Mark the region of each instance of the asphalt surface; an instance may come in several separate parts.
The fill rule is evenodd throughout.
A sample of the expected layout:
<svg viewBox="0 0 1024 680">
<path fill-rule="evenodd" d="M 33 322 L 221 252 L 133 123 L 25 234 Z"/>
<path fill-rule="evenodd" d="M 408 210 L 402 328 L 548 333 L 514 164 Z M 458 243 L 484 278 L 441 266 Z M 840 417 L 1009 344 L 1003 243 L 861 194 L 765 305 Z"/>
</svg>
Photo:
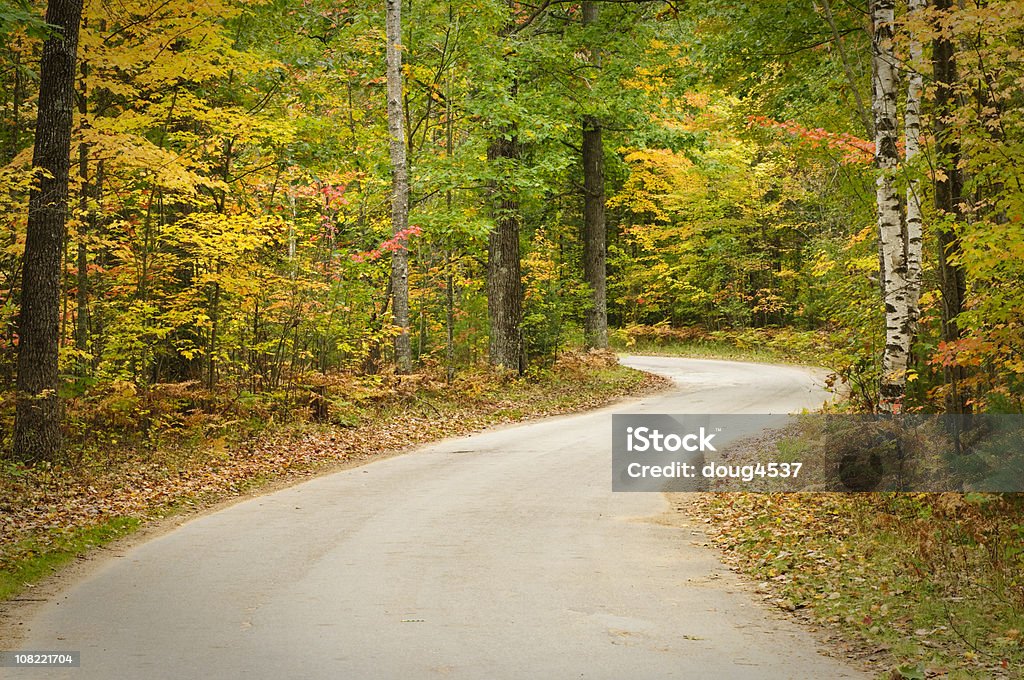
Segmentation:
<svg viewBox="0 0 1024 680">
<path fill-rule="evenodd" d="M 758 601 L 691 531 L 656 521 L 669 508 L 661 493 L 611 493 L 611 413 L 783 413 L 818 407 L 826 397 L 819 375 L 804 368 L 652 357 L 629 357 L 627 364 L 673 376 L 679 389 L 584 414 L 550 419 L 449 441 L 317 479 L 189 521 L 180 528 L 111 557 L 37 610 L 19 649 L 81 651 L 80 669 L 0 669 L 4 678 L 152 679 L 407 678 L 716 678 L 853 678 L 868 677 L 827 656 L 808 633 Z"/>
</svg>

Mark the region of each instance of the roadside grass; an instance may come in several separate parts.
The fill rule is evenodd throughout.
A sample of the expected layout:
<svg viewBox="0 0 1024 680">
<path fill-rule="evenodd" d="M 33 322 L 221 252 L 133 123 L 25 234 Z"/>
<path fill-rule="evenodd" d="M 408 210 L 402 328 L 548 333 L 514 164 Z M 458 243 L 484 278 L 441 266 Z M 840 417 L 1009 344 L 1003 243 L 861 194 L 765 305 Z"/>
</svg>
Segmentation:
<svg viewBox="0 0 1024 680">
<path fill-rule="evenodd" d="M 696 341 L 663 343 L 653 342 L 638 342 L 628 346 L 622 343 L 616 343 L 616 350 L 633 354 L 646 355 L 728 360 L 762 363 L 785 363 L 793 361 L 793 357 L 762 347 L 740 347 L 723 340 L 717 341 L 710 340 L 701 341 Z"/>
<path fill-rule="evenodd" d="M 772 363 L 820 364 L 831 348 L 826 334 L 816 331 L 804 331 L 788 328 L 735 329 L 711 331 L 698 326 L 677 328 L 661 325 L 651 326 L 635 325 L 611 331 L 610 338 L 613 348 L 621 352 L 640 354 Z"/>
<path fill-rule="evenodd" d="M 231 498 L 403 450 L 435 440 L 468 434 L 490 426 L 599 407 L 625 396 L 666 388 L 671 381 L 619 365 L 611 352 L 565 355 L 552 367 L 534 369 L 523 377 L 480 370 L 463 372 L 449 385 L 440 372 L 401 376 L 339 376 L 296 391 L 287 409 L 249 396 L 229 402 L 193 388 L 169 387 L 162 391 L 165 402 L 142 401 L 132 396 L 103 402 L 108 411 L 91 414 L 86 436 L 72 442 L 64 462 L 29 467 L 8 462 L 0 463 L 0 601 L 11 598 L 81 554 L 128 533 L 156 518 L 194 511 Z M 142 427 L 136 414 L 145 411 L 151 422 Z"/>
<path fill-rule="evenodd" d="M 54 529 L 20 541 L 6 548 L 0 556 L 0 603 L 19 594 L 28 586 L 50 575 L 90 549 L 108 543 L 137 529 L 141 524 L 141 519 L 133 517 L 115 517 L 93 526 L 76 528 L 62 531 Z"/>
</svg>

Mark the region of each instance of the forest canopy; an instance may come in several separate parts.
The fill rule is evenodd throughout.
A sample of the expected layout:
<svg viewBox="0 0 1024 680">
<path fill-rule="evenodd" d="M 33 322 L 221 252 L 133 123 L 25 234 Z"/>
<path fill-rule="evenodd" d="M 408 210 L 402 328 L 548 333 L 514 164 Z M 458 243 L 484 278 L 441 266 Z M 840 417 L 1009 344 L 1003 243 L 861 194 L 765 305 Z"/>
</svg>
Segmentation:
<svg viewBox="0 0 1024 680">
<path fill-rule="evenodd" d="M 1024 7 L 1010 0 L 985 2 L 754 3 L 438 1 L 389 3 L 402 11 L 390 74 L 385 3 L 317 0 L 142 0 L 130 3 L 87 0 L 82 10 L 74 71 L 66 223 L 60 246 L 54 341 L 59 348 L 59 393 L 78 417 L 110 393 L 148 394 L 159 385 L 182 383 L 235 399 L 268 399 L 317 375 L 415 370 L 455 373 L 488 362 L 513 373 L 550 365 L 559 352 L 576 347 L 626 346 L 682 328 L 691 334 L 780 328 L 849 386 L 855 408 L 1021 411 L 1022 354 L 1021 175 Z M 23 315 L 30 195 L 45 177 L 32 155 L 42 128 L 43 44 L 60 43 L 60 28 L 46 23 L 43 4 L 7 0 L 0 8 L 0 155 L 0 381 L 4 438 L 11 436 Z M 396 224 L 396 166 L 407 174 L 406 223 Z"/>
</svg>

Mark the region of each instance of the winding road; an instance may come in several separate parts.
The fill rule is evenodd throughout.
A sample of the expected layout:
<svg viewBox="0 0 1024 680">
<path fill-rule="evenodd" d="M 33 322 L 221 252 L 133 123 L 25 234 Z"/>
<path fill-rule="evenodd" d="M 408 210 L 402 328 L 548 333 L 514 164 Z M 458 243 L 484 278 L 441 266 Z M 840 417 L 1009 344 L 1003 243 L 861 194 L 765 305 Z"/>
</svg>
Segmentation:
<svg viewBox="0 0 1024 680">
<path fill-rule="evenodd" d="M 169 678 L 252 679 L 591 678 L 736 678 L 863 678 L 862 673 L 827 655 L 807 632 L 756 600 L 691 531 L 656 520 L 669 508 L 661 493 L 611 493 L 611 413 L 782 413 L 817 407 L 827 397 L 819 373 L 797 367 L 653 357 L 627 357 L 626 364 L 674 377 L 677 389 L 592 412 L 512 426 L 438 444 L 323 477 L 191 520 L 173 531 L 109 557 L 36 610 L 18 647 L 24 650 L 80 650 L 80 669 L 0 669 L 4 678 L 148 679 Z"/>
</svg>

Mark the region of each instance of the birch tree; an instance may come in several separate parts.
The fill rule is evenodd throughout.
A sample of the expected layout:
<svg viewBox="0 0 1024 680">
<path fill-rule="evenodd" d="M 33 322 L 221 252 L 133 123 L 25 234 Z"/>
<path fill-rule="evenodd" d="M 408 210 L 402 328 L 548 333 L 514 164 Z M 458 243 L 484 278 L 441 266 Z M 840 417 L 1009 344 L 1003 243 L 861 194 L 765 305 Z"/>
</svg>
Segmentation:
<svg viewBox="0 0 1024 680">
<path fill-rule="evenodd" d="M 403 124 L 403 83 L 401 45 L 401 0 L 386 0 L 386 23 L 387 43 L 386 54 L 387 104 L 388 126 L 390 137 L 390 158 L 392 169 L 392 231 L 394 238 L 400 240 L 408 234 L 409 190 L 405 128 Z M 409 329 L 409 313 L 408 250 L 401 243 L 393 250 L 391 275 L 394 325 L 399 329 L 394 341 L 396 373 L 409 373 L 412 368 L 411 343 Z"/>
<path fill-rule="evenodd" d="M 920 150 L 921 118 L 920 114 L 923 77 L 918 69 L 923 57 L 922 43 L 912 32 L 909 43 L 908 83 L 904 125 L 905 135 L 905 159 L 909 174 L 906 196 L 906 248 L 907 270 L 907 301 L 912 333 L 916 334 L 918 320 L 920 315 L 919 302 L 922 283 L 922 226 L 921 199 L 923 187 L 914 169 L 914 159 L 918 157 Z M 908 6 L 908 16 L 913 17 L 919 14 L 927 4 L 927 0 L 910 0 Z"/>
<path fill-rule="evenodd" d="M 895 184 L 895 176 L 899 166 L 897 104 L 897 73 L 894 43 L 895 0 L 873 0 L 871 7 L 873 67 L 873 108 L 875 127 L 875 147 L 877 220 L 879 233 L 881 275 L 886 329 L 880 390 L 879 409 L 884 412 L 897 412 L 905 392 L 907 368 L 909 364 L 913 317 L 911 313 L 907 240 Z"/>
</svg>

